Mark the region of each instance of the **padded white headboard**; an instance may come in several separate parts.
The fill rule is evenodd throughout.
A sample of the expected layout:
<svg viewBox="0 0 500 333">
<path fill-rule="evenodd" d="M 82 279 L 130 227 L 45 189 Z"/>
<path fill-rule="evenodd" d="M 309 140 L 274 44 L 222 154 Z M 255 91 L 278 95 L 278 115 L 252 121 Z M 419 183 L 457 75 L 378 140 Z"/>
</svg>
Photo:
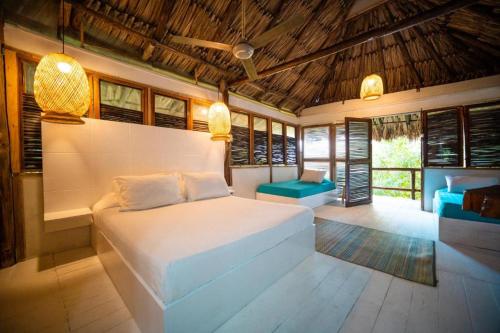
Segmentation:
<svg viewBox="0 0 500 333">
<path fill-rule="evenodd" d="M 113 177 L 121 175 L 137 175 L 161 172 L 184 171 L 207 171 L 224 173 L 224 143 L 211 141 L 209 133 L 165 128 L 92 119 L 85 119 L 85 125 L 67 125 L 42 122 L 44 210 L 48 213 L 91 207 L 102 195 L 110 191 Z"/>
</svg>

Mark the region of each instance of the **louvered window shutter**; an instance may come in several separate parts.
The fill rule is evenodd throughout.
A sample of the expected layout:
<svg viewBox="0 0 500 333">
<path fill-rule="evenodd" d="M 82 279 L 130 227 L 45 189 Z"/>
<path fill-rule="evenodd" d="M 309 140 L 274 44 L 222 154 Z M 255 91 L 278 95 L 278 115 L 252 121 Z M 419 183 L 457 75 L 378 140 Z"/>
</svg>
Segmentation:
<svg viewBox="0 0 500 333">
<path fill-rule="evenodd" d="M 268 164 L 268 123 L 267 119 L 256 117 L 253 118 L 254 124 L 253 123 L 254 143 L 254 158 L 255 164 L 259 165 Z"/>
<path fill-rule="evenodd" d="M 467 166 L 474 167 L 500 167 L 500 102 L 473 106 L 467 107 L 465 118 L 467 160 Z"/>
<path fill-rule="evenodd" d="M 273 121 L 272 124 L 272 164 L 284 164 L 284 147 L 283 128 L 283 124 L 278 122 Z"/>
<path fill-rule="evenodd" d="M 153 102 L 154 104 L 154 125 L 160 127 L 183 129 L 187 129 L 187 101 L 171 97 L 158 94 L 154 94 Z"/>
<path fill-rule="evenodd" d="M 287 165 L 293 165 L 297 164 L 297 143 L 296 132 L 296 128 L 292 126 L 286 126 L 287 146 L 287 150 L 286 161 Z"/>
<path fill-rule="evenodd" d="M 41 131 L 41 110 L 35 100 L 33 88 L 34 74 L 38 63 L 26 61 L 22 61 L 22 90 L 21 101 L 22 105 L 21 114 L 21 133 L 22 157 L 21 166 L 23 170 L 42 170 L 42 154 Z"/>
<path fill-rule="evenodd" d="M 422 117 L 423 121 L 424 137 L 423 144 L 424 166 L 440 166 L 459 167 L 463 166 L 462 128 L 461 108 L 454 107 L 445 109 L 424 111 Z"/>
<path fill-rule="evenodd" d="M 232 165 L 247 165 L 250 163 L 249 158 L 250 140 L 249 119 L 248 115 L 236 112 L 231 112 L 231 131 L 233 138 L 231 145 L 231 151 Z"/>
</svg>

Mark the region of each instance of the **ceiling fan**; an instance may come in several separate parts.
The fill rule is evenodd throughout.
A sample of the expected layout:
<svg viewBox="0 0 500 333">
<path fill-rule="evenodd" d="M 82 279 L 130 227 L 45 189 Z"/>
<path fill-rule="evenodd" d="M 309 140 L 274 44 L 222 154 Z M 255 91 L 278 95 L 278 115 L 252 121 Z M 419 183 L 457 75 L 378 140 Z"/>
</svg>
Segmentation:
<svg viewBox="0 0 500 333">
<path fill-rule="evenodd" d="M 172 35 L 169 40 L 176 43 L 216 49 L 231 52 L 236 58 L 240 60 L 250 80 L 255 80 L 259 78 L 252 58 L 255 50 L 264 46 L 286 33 L 295 29 L 304 23 L 304 18 L 299 15 L 294 16 L 258 36 L 247 41 L 245 28 L 246 22 L 246 0 L 242 0 L 241 39 L 237 44 L 233 45 L 218 42 L 203 40 L 194 38 Z"/>
</svg>

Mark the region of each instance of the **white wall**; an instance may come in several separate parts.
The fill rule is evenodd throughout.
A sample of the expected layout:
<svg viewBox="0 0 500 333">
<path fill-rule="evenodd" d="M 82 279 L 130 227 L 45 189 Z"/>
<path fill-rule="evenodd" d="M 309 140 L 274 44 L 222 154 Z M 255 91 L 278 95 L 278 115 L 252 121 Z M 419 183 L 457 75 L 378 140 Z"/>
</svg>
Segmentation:
<svg viewBox="0 0 500 333">
<path fill-rule="evenodd" d="M 209 87 L 197 85 L 181 80 L 173 74 L 145 65 L 139 66 L 99 55 L 88 50 L 66 45 L 65 49 L 65 53 L 73 57 L 86 69 L 143 84 L 179 93 L 191 97 L 208 100 L 217 100 L 217 91 L 215 87 Z M 61 52 L 61 42 L 26 30 L 10 24 L 6 24 L 4 30 L 6 45 L 13 48 L 38 55 L 44 55 L 53 52 Z M 292 123 L 297 124 L 299 119 L 292 115 L 283 113 L 259 103 L 240 97 L 234 95 L 230 95 L 229 103 L 234 106 L 239 107 L 257 113 Z"/>
<path fill-rule="evenodd" d="M 439 189 L 444 188 L 447 186 L 445 178 L 446 175 L 455 176 L 469 176 L 492 177 L 496 177 L 500 180 L 500 170 L 476 169 L 445 168 L 424 168 L 424 190 L 423 194 L 424 198 L 424 210 L 429 211 L 433 211 L 433 199 L 435 191 Z"/>
<path fill-rule="evenodd" d="M 304 109 L 300 118 L 300 125 L 309 125 L 327 123 L 342 123 L 345 117 L 370 117 L 395 114 L 400 113 L 405 113 L 457 105 L 463 105 L 472 104 L 496 100 L 500 98 L 500 75 L 442 85 L 424 88 L 419 91 L 411 90 L 387 94 L 383 95 L 380 99 L 373 101 L 363 101 L 359 99 L 345 101 L 345 103 L 337 102 Z"/>
<path fill-rule="evenodd" d="M 92 119 L 85 119 L 85 124 L 77 126 L 42 122 L 44 201 L 44 213 L 49 213 L 75 209 L 90 208 L 101 196 L 112 191 L 112 178 L 122 175 L 138 175 L 165 172 L 217 172 L 224 175 L 224 143 L 220 141 L 212 141 L 208 133 Z"/>
</svg>

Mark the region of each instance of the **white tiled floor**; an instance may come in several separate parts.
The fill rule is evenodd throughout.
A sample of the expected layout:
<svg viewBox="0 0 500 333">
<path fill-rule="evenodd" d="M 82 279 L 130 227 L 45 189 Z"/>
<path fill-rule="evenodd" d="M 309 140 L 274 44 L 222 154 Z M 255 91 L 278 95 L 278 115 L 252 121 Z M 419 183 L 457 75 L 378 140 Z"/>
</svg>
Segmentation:
<svg viewBox="0 0 500 333">
<path fill-rule="evenodd" d="M 306 260 L 264 292 L 218 329 L 219 332 L 449 332 L 500 332 L 500 253 L 446 244 L 437 241 L 437 264 L 439 284 L 434 288 L 403 280 L 390 275 L 352 264 L 318 253 Z M 83 248 L 41 258 L 29 260 L 0 271 L 0 332 L 140 332 L 91 248 Z M 418 202 L 375 197 L 375 204 L 350 208 L 323 206 L 316 209 L 317 216 L 347 223 L 351 223 L 412 236 L 437 239 L 437 226 L 431 214 L 419 211 Z"/>
</svg>

